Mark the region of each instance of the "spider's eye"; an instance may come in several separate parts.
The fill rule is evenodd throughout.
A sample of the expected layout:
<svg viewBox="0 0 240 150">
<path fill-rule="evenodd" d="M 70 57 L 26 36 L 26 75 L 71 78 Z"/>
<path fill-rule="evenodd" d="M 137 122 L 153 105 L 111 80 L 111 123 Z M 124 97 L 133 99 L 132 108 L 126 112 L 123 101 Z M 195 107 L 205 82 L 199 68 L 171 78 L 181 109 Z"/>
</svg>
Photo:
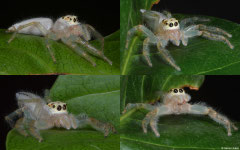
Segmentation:
<svg viewBox="0 0 240 150">
<path fill-rule="evenodd" d="M 173 89 L 174 93 L 178 93 L 178 89 L 174 89 L 174 91 Z"/>
<path fill-rule="evenodd" d="M 178 26 L 178 22 L 176 22 L 175 21 L 174 26 Z"/>
<path fill-rule="evenodd" d="M 70 22 L 72 19 L 73 18 L 70 18 Z"/>
<path fill-rule="evenodd" d="M 170 23 L 169 26 L 172 27 L 173 27 L 173 23 Z"/>
<path fill-rule="evenodd" d="M 51 106 L 54 108 L 55 108 L 55 105 Z"/>
<path fill-rule="evenodd" d="M 63 110 L 66 110 L 66 105 L 63 105 Z"/>
<path fill-rule="evenodd" d="M 75 18 L 72 20 L 75 22 L 78 20 Z"/>
<path fill-rule="evenodd" d="M 179 89 L 179 92 L 182 93 L 183 93 L 183 89 Z"/>
<path fill-rule="evenodd" d="M 60 111 L 62 107 L 59 105 L 58 104 L 57 110 Z"/>
</svg>

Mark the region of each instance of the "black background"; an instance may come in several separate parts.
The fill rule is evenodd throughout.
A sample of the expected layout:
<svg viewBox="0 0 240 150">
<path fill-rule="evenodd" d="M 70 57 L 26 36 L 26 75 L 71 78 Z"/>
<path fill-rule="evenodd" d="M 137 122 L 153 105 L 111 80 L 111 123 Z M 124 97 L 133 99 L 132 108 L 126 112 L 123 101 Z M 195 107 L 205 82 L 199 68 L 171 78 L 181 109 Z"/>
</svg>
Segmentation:
<svg viewBox="0 0 240 150">
<path fill-rule="evenodd" d="M 91 25 L 97 29 L 101 34 L 105 36 L 110 34 L 120 29 L 120 18 L 119 20 L 120 12 L 119 1 L 113 2 L 105 0 L 57 0 L 59 1 L 53 0 L 9 0 L 5 1 L 1 1 L 0 8 L 0 29 L 6 29 L 13 24 L 26 19 L 40 17 L 48 17 L 54 20 L 62 16 L 69 15 L 74 15 L 78 16 L 79 21 L 82 22 L 87 23 Z"/>
<path fill-rule="evenodd" d="M 239 5 L 239 1 L 237 0 L 160 0 L 160 4 L 154 5 L 152 9 L 155 10 L 161 11 L 163 10 L 167 10 L 171 12 L 172 13 L 179 13 L 195 15 L 201 15 L 212 16 L 229 20 L 238 23 L 240 23 Z"/>
</svg>

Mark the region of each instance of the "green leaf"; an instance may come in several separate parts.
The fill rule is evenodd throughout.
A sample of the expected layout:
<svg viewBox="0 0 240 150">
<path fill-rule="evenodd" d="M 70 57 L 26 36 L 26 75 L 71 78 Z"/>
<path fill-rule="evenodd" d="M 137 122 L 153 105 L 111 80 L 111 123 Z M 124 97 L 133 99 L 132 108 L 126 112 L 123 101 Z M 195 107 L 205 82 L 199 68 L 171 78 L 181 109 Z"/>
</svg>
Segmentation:
<svg viewBox="0 0 240 150">
<path fill-rule="evenodd" d="M 165 63 L 161 57 L 157 54 L 157 50 L 156 46 L 151 46 L 151 53 L 150 57 L 153 63 L 153 67 L 149 67 L 143 57 L 142 52 L 143 37 L 139 35 L 133 37 L 129 44 L 129 48 L 125 50 L 125 44 L 126 40 L 127 32 L 130 28 L 139 24 L 142 24 L 141 19 L 140 9 L 150 9 L 151 4 L 145 5 L 146 7 L 141 6 L 154 1 L 148 0 L 144 1 L 146 2 L 139 1 L 142 5 L 139 4 L 133 0 L 131 4 L 128 0 L 123 0 L 121 6 L 121 24 L 120 37 L 121 41 L 120 45 L 121 67 L 121 74 L 125 75 L 128 74 L 152 74 L 156 73 L 161 74 L 175 74 L 173 75 L 187 74 L 240 74 L 240 70 L 238 69 L 240 66 L 240 25 L 236 23 L 223 19 L 205 16 L 201 16 L 199 17 L 209 18 L 211 22 L 202 23 L 209 26 L 215 26 L 223 29 L 228 32 L 232 34 L 233 38 L 230 38 L 230 42 L 236 47 L 232 50 L 227 45 L 222 42 L 209 40 L 201 37 L 197 37 L 189 40 L 188 46 L 183 46 L 182 44 L 179 46 L 174 46 L 173 44 L 169 44 L 167 48 L 172 56 L 176 62 L 180 67 L 183 70 L 179 72 L 169 65 Z M 172 15 L 179 20 L 189 17 L 193 17 L 193 15 L 177 14 Z"/>
<path fill-rule="evenodd" d="M 159 2 L 159 0 L 121 0 L 120 3 L 120 46 L 121 70 L 121 74 L 126 74 L 125 71 L 126 67 L 128 67 L 128 64 L 127 63 L 130 56 L 131 58 L 132 52 L 128 51 L 125 50 L 125 45 L 127 33 L 127 31 L 131 28 L 136 25 L 141 24 L 141 18 L 140 9 L 150 9 L 153 4 Z"/>
<path fill-rule="evenodd" d="M 119 31 L 116 32 L 106 37 L 105 38 L 104 54 L 110 59 L 114 62 L 112 66 L 107 63 L 100 58 L 90 55 L 96 63 L 98 65 L 94 68 L 90 63 L 80 56 L 73 51 L 72 49 L 60 42 L 50 41 L 51 47 L 55 55 L 56 59 L 56 63 L 54 63 L 46 47 L 45 42 L 45 38 L 31 35 L 18 34 L 16 38 L 9 44 L 6 43 L 10 38 L 12 34 L 6 34 L 4 30 L 0 30 L 0 74 L 9 74 L 13 75 L 15 74 L 19 75 L 32 74 L 96 74 L 119 74 L 120 70 L 119 61 Z M 89 42 L 97 48 L 100 48 L 100 43 L 96 41 Z M 87 49 L 82 47 L 80 48 Z"/>
<path fill-rule="evenodd" d="M 128 149 L 129 150 L 141 149 L 154 150 L 173 150 L 171 149 L 180 150 L 197 150 L 222 149 L 223 147 L 228 148 L 232 148 L 236 147 L 239 148 L 240 144 L 239 140 L 240 138 L 240 132 L 233 131 L 232 136 L 228 136 L 225 128 L 209 118 L 205 116 L 201 116 L 173 115 L 169 116 L 161 117 L 158 123 L 158 129 L 160 136 L 158 139 L 149 127 L 148 129 L 148 133 L 144 135 L 141 125 L 141 123 L 147 112 L 139 111 L 133 115 L 122 122 L 121 123 L 121 133 L 120 137 L 121 149 L 124 150 Z M 240 127 L 240 122 L 235 125 Z"/>
<path fill-rule="evenodd" d="M 114 125 L 118 132 L 120 128 L 119 122 L 120 114 L 119 109 L 120 101 L 119 97 L 120 93 L 120 76 L 85 76 L 65 75 L 63 76 L 59 76 L 50 91 L 50 96 L 53 101 L 63 101 L 67 103 L 69 112 L 74 114 L 85 113 L 89 115 L 87 116 L 93 117 L 104 122 L 108 122 Z M 56 149 L 62 149 L 66 150 L 79 149 L 89 150 L 94 149 L 107 149 L 105 150 L 119 149 L 119 134 L 111 134 L 105 139 L 103 133 L 95 130 L 90 127 L 74 130 L 56 129 L 56 128 L 48 130 L 41 131 L 41 134 L 44 140 L 41 144 L 35 138 L 31 137 L 24 137 L 18 133 L 15 129 L 10 131 L 7 137 L 7 149 L 10 150 L 23 149 L 27 150 Z"/>
<path fill-rule="evenodd" d="M 208 117 L 204 116 L 180 115 L 170 115 L 161 117 L 158 122 L 158 129 L 160 136 L 158 139 L 149 127 L 147 134 L 144 134 L 142 128 L 142 121 L 148 112 L 144 109 L 134 110 L 129 111 L 120 117 L 120 123 L 121 128 L 120 133 L 120 142 L 122 150 L 135 150 L 139 149 L 158 150 L 168 150 L 172 149 L 191 150 L 216 149 L 221 149 L 221 147 L 239 147 L 240 143 L 239 140 L 240 136 L 240 132 L 233 131 L 232 136 L 228 137 L 225 128 L 212 120 Z M 121 112 L 127 103 L 141 103 L 146 102 L 155 97 L 155 93 L 159 91 L 167 91 L 172 88 L 186 87 L 186 86 L 197 90 L 202 84 L 204 80 L 204 76 L 182 76 L 184 75 L 176 76 L 161 76 L 159 75 L 151 76 L 130 75 L 121 77 Z M 239 126 L 240 122 L 235 125 Z"/>
</svg>

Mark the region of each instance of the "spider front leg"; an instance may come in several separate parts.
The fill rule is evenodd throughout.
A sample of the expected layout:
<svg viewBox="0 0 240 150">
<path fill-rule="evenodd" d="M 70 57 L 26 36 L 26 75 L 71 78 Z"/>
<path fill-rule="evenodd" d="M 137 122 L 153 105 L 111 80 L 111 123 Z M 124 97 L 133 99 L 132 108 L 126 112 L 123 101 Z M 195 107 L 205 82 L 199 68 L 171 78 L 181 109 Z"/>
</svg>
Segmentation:
<svg viewBox="0 0 240 150">
<path fill-rule="evenodd" d="M 181 71 L 181 68 L 176 64 L 174 60 L 170 54 L 167 49 L 166 49 L 161 45 L 166 45 L 161 41 L 160 40 L 157 44 L 157 48 L 158 50 L 160 55 L 162 56 L 163 60 L 164 60 L 178 71 Z"/>
<path fill-rule="evenodd" d="M 158 138 L 159 136 L 160 138 L 160 135 L 157 129 L 157 126 L 158 118 L 161 116 L 170 114 L 170 111 L 168 107 L 164 106 L 160 106 L 156 108 L 153 111 L 149 112 L 143 120 L 142 123 L 143 132 L 146 133 L 147 133 L 147 128 L 149 123 L 150 125 L 152 130 Z"/>
<path fill-rule="evenodd" d="M 96 64 L 90 57 L 90 56 L 79 47 L 78 48 L 77 44 L 73 43 L 74 42 L 70 39 L 72 38 L 61 38 L 62 42 L 67 45 L 71 47 L 75 52 L 84 58 L 89 62 L 90 62 L 95 68 Z"/>
<path fill-rule="evenodd" d="M 90 118 L 85 114 L 81 114 L 77 116 L 76 117 L 78 124 L 78 128 L 80 128 L 86 125 L 90 125 L 93 128 L 101 132 L 103 132 L 105 137 L 107 137 L 108 136 L 110 132 L 116 133 L 116 131 L 114 127 L 114 126 L 109 123 L 104 123 L 94 118 Z"/>
<path fill-rule="evenodd" d="M 195 105 L 191 105 L 189 112 L 191 114 L 196 114 L 207 115 L 215 121 L 221 124 L 227 129 L 228 135 L 229 136 L 233 135 L 231 133 L 231 126 L 234 130 L 238 130 L 238 128 L 226 117 L 218 113 L 213 109 L 210 107 L 208 107 L 203 105 L 197 104 L 193 104 Z"/>
<path fill-rule="evenodd" d="M 87 48 L 88 52 L 90 52 L 92 54 L 101 58 L 107 62 L 111 65 L 112 65 L 112 61 L 107 58 L 104 54 L 103 51 L 98 50 L 94 47 L 92 45 L 88 44 L 89 43 L 85 41 L 80 38 L 78 38 L 74 41 L 81 44 Z"/>
</svg>

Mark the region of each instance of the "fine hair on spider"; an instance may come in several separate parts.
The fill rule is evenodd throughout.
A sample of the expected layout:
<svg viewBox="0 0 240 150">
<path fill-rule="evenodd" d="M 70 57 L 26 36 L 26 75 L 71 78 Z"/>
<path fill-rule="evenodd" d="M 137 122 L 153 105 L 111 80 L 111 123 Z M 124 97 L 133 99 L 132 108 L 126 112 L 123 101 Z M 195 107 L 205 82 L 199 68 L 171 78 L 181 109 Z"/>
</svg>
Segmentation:
<svg viewBox="0 0 240 150">
<path fill-rule="evenodd" d="M 228 45 L 230 49 L 233 49 L 234 47 L 227 38 L 227 37 L 231 39 L 232 35 L 222 29 L 213 26 L 209 26 L 202 24 L 194 24 L 197 22 L 206 22 L 210 21 L 209 19 L 197 17 L 185 18 L 179 22 L 176 18 L 173 18 L 171 13 L 167 11 L 163 11 L 162 13 L 155 11 L 141 9 L 140 11 L 142 14 L 143 25 L 137 25 L 130 29 L 127 34 L 126 44 L 125 48 L 127 49 L 131 40 L 133 36 L 137 35 L 140 32 L 144 36 L 142 53 L 149 67 L 153 66 L 152 62 L 150 58 L 150 46 L 153 45 L 157 46 L 158 53 L 164 61 L 174 68 L 178 71 L 181 71 L 181 68 L 177 65 L 175 61 L 169 52 L 166 48 L 169 43 L 171 43 L 177 46 L 181 43 L 185 46 L 189 45 L 188 44 L 188 39 L 199 36 L 203 37 L 209 40 L 221 41 Z"/>
<path fill-rule="evenodd" d="M 168 92 L 163 92 L 162 99 L 161 103 L 158 103 L 154 105 L 153 104 L 137 103 L 136 104 L 130 103 L 126 106 L 123 112 L 123 114 L 133 109 L 145 109 L 149 111 L 144 119 L 143 118 L 142 124 L 143 132 L 147 134 L 147 128 L 149 124 L 156 137 L 160 137 L 160 135 L 157 129 L 157 124 L 160 116 L 161 117 L 166 115 L 170 115 L 174 114 L 176 115 L 183 114 L 202 115 L 206 115 L 208 116 L 212 119 L 225 127 L 227 131 L 227 135 L 230 136 L 232 135 L 231 131 L 232 127 L 235 131 L 239 129 L 225 116 L 221 114 L 215 110 L 211 107 L 203 103 L 199 103 L 191 104 L 188 102 L 191 100 L 191 96 L 189 94 L 185 93 L 184 89 L 180 88 L 176 88 L 172 89 Z"/>
<path fill-rule="evenodd" d="M 13 32 L 13 34 L 8 41 L 9 44 L 15 38 L 17 33 L 34 35 L 39 36 L 43 36 L 45 40 L 46 47 L 51 55 L 53 62 L 57 62 L 56 61 L 55 55 L 50 46 L 49 40 L 53 40 L 56 41 L 61 40 L 64 44 L 68 46 L 76 53 L 85 59 L 89 62 L 94 66 L 96 66 L 96 64 L 93 60 L 88 54 L 89 53 L 102 59 L 111 65 L 112 65 L 112 61 L 105 56 L 103 51 L 104 47 L 104 39 L 102 35 L 92 26 L 88 24 L 80 23 L 78 20 L 77 16 L 71 15 L 67 15 L 57 19 L 54 23 L 52 19 L 42 17 L 29 19 L 22 21 L 12 25 L 6 32 Z M 98 39 L 101 43 L 101 49 L 99 50 L 90 44 L 89 43 L 92 37 Z M 86 51 L 82 48 L 78 45 L 85 47 Z"/>
<path fill-rule="evenodd" d="M 52 101 L 49 97 L 49 91 L 46 89 L 44 98 L 29 92 L 20 92 L 16 93 L 16 97 L 18 104 L 18 109 L 6 116 L 5 115 L 5 120 L 9 123 L 11 127 L 15 128 L 20 134 L 24 136 L 28 136 L 29 134 L 35 138 L 41 143 L 43 139 L 40 133 L 41 130 L 45 130 L 53 128 L 53 127 L 64 128 L 68 130 L 72 128 L 73 129 L 82 128 L 88 125 L 97 130 L 103 133 L 106 138 L 110 133 L 117 133 L 113 125 L 109 123 L 105 123 L 94 118 L 88 116 L 87 114 L 83 113 L 76 115 L 67 112 L 67 107 L 68 107 L 66 103 L 59 101 Z"/>
</svg>

